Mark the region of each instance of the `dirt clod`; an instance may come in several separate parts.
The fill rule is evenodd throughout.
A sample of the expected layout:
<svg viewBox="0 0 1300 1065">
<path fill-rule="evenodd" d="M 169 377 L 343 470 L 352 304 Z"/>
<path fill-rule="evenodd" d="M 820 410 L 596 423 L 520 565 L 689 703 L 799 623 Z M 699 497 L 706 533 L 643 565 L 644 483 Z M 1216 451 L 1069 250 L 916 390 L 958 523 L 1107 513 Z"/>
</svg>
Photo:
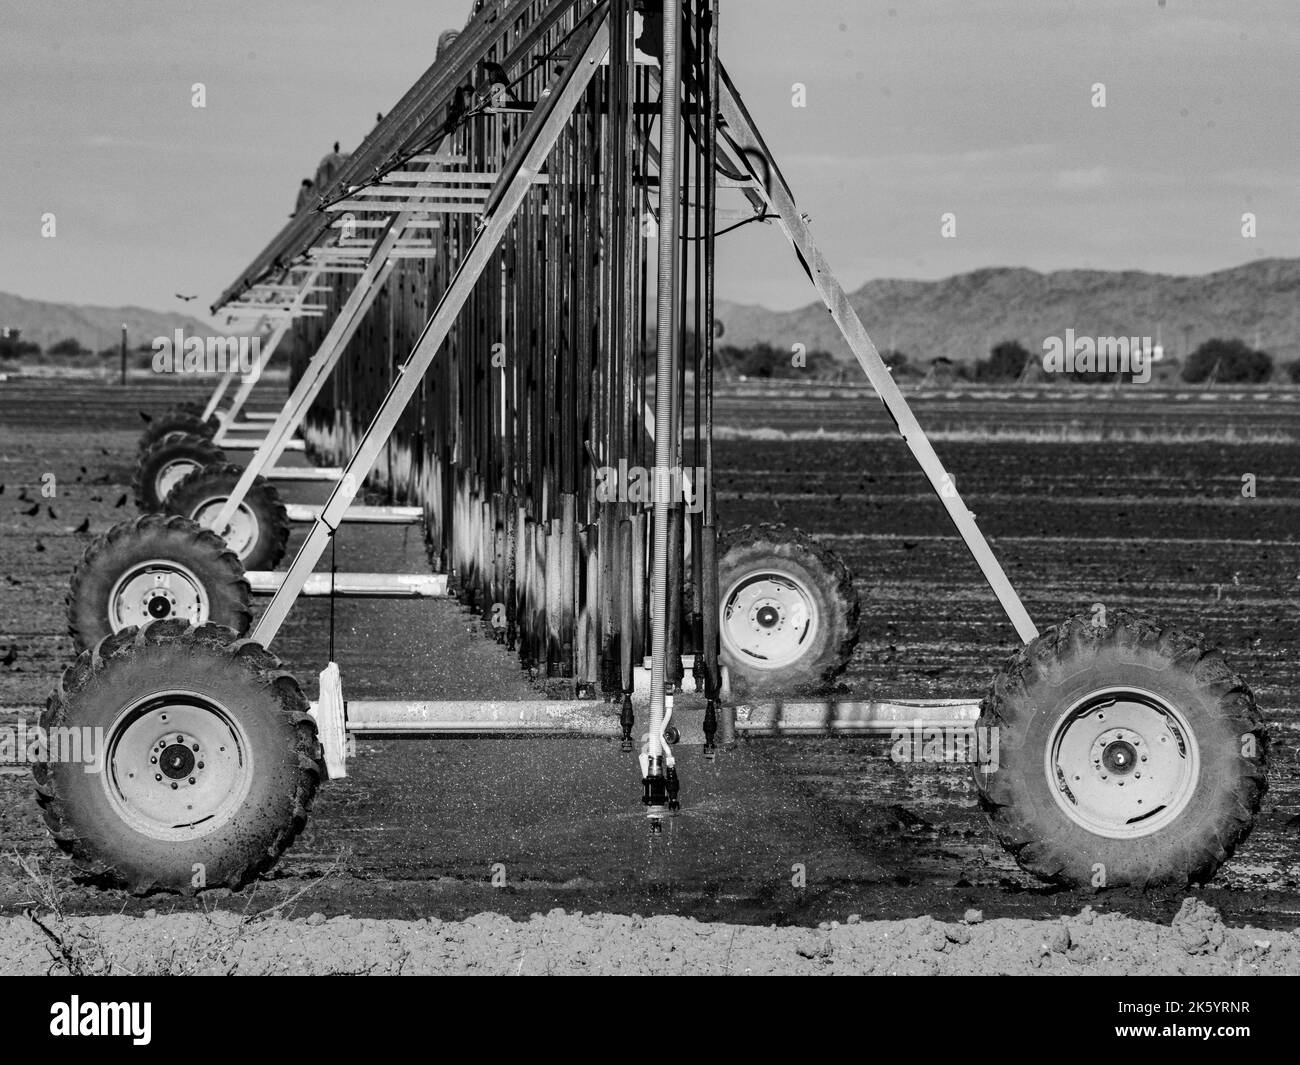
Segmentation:
<svg viewBox="0 0 1300 1065">
<path fill-rule="evenodd" d="M 1198 899 L 1187 898 L 1172 921 L 1172 926 L 1187 953 L 1194 955 L 1213 953 L 1223 946 L 1225 939 L 1225 928 L 1217 910 Z"/>
</svg>

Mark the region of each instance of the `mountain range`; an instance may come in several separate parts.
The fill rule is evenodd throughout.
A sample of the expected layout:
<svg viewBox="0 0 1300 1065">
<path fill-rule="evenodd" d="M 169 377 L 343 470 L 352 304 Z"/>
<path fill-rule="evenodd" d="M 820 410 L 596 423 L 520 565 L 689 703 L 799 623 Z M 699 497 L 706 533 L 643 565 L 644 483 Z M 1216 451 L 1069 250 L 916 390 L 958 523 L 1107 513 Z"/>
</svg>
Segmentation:
<svg viewBox="0 0 1300 1065">
<path fill-rule="evenodd" d="M 1134 271 L 1065 270 L 1048 273 L 1009 267 L 985 268 L 935 281 L 874 279 L 849 295 L 877 347 L 901 349 L 914 364 L 938 357 L 969 363 L 985 356 L 992 345 L 1004 339 L 1018 340 L 1032 352 L 1041 352 L 1044 339 L 1072 329 L 1077 337 L 1128 336 L 1159 338 L 1167 354 L 1179 357 L 1209 337 L 1237 337 L 1272 354 L 1279 364 L 1300 358 L 1300 259 L 1263 259 L 1204 275 L 1182 276 Z M 0 292 L 0 327 L 16 327 L 43 348 L 71 336 L 93 351 L 116 345 L 125 322 L 131 347 L 182 329 L 188 334 L 212 335 L 214 327 L 180 311 L 168 312 L 135 307 L 110 308 L 36 301 Z M 833 321 L 820 301 L 784 313 L 753 304 L 717 301 L 715 317 L 723 324 L 722 344 L 745 347 L 764 342 L 786 348 L 801 342 L 811 351 L 824 350 L 843 360 L 852 358 Z"/>
<path fill-rule="evenodd" d="M 1045 338 L 1073 329 L 1077 337 L 1132 336 L 1158 338 L 1169 356 L 1181 357 L 1206 339 L 1235 337 L 1272 354 L 1279 364 L 1300 358 L 1300 259 L 1262 259 L 1204 275 L 1179 276 L 1138 271 L 1069 270 L 1044 273 L 1022 268 L 985 268 L 935 281 L 873 280 L 850 293 L 850 300 L 878 348 L 902 350 L 914 364 L 941 356 L 966 363 L 985 357 L 991 346 L 1005 339 L 1016 339 L 1032 352 L 1042 352 Z M 786 349 L 798 342 L 846 360 L 852 356 L 821 301 L 783 313 L 760 306 L 718 301 L 715 316 L 725 327 L 720 343 L 744 348 L 764 341 Z"/>
<path fill-rule="evenodd" d="M 119 345 L 122 325 L 126 324 L 129 348 L 151 343 L 156 337 L 171 337 L 178 327 L 188 335 L 221 335 L 214 327 L 183 312 L 158 311 L 134 306 L 112 308 L 39 301 L 0 292 L 0 328 L 20 329 L 22 339 L 38 343 L 43 350 L 65 338 L 74 338 L 92 352 Z"/>
</svg>

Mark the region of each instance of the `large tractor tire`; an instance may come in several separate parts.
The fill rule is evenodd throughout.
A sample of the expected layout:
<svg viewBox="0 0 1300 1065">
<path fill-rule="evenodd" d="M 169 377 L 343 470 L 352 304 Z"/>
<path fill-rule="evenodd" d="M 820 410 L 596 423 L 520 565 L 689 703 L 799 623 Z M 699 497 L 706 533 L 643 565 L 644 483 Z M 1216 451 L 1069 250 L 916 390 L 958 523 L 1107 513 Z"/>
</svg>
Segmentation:
<svg viewBox="0 0 1300 1065">
<path fill-rule="evenodd" d="M 154 418 L 150 421 L 140 439 L 138 449 L 141 454 L 149 449 L 159 440 L 170 433 L 177 432 L 213 439 L 221 423 L 214 414 L 205 420 L 202 416 L 203 404 L 185 403 L 171 408 L 162 415 Z"/>
<path fill-rule="evenodd" d="M 858 638 L 859 602 L 846 564 L 834 553 L 798 529 L 782 525 L 763 524 L 743 527 L 727 535 L 721 544 L 718 568 L 720 657 L 738 691 L 789 691 L 823 686 L 846 666 Z"/>
<path fill-rule="evenodd" d="M 115 526 L 88 546 L 72 577 L 66 603 L 69 629 L 79 651 L 93 647 L 103 638 L 122 629 L 162 619 L 179 618 L 194 625 L 212 622 L 245 634 L 251 624 L 251 592 L 239 560 L 219 536 L 180 516 L 147 515 Z"/>
<path fill-rule="evenodd" d="M 258 477 L 248 491 L 226 529 L 217 531 L 239 558 L 245 570 L 270 570 L 275 568 L 284 556 L 290 532 L 287 510 L 276 488 L 262 477 Z M 175 486 L 164 501 L 164 507 L 168 512 L 188 518 L 207 528 L 230 497 L 244 471 L 237 465 L 222 463 L 193 471 Z"/>
<path fill-rule="evenodd" d="M 164 621 L 108 636 L 65 671 L 39 722 L 47 733 L 101 736 L 98 766 L 52 758 L 35 766 L 37 798 L 51 833 L 83 870 L 123 885 L 139 895 L 161 890 L 192 894 L 206 887 L 238 887 L 273 865 L 301 829 L 324 771 L 315 726 L 304 694 L 274 655 L 220 625 L 189 626 L 179 621 Z"/>
<path fill-rule="evenodd" d="M 981 705 L 982 746 L 997 757 L 975 766 L 975 783 L 994 830 L 1022 868 L 1047 881 L 1085 888 L 1183 886 L 1208 880 L 1248 834 L 1266 787 L 1267 737 L 1251 690 L 1198 635 L 1162 628 L 1149 619 L 1122 610 L 1103 617 L 1076 616 L 1042 634 L 1007 660 Z"/>
<path fill-rule="evenodd" d="M 136 468 L 133 486 L 137 507 L 145 513 L 155 513 L 161 510 L 166 497 L 175 486 L 190 473 L 209 465 L 223 464 L 227 461 L 225 453 L 209 439 L 194 434 L 173 432 L 161 438 L 140 456 Z"/>
</svg>

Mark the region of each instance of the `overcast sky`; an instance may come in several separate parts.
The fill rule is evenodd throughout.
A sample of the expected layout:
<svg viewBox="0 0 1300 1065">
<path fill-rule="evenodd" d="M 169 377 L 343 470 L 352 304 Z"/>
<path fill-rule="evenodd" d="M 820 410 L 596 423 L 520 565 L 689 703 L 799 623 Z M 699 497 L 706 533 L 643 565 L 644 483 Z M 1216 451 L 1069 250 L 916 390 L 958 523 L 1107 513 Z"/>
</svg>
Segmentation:
<svg viewBox="0 0 1300 1065">
<path fill-rule="evenodd" d="M 1300 0 L 722 0 L 722 55 L 846 286 L 881 277 L 937 278 L 984 266 L 1082 267 L 1200 273 L 1263 257 L 1297 255 L 1300 233 Z M 439 32 L 465 23 L 469 0 L 0 0 L 0 291 L 64 302 L 194 309 L 211 302 L 285 221 L 299 183 L 336 139 L 348 150 L 429 65 Z M 719 296 L 786 309 L 809 302 L 812 294 L 776 230 L 755 225 L 723 238 Z M 57 238 L 40 237 L 44 212 L 57 215 Z M 1258 237 L 1242 238 L 1242 213 L 1257 215 Z M 207 108 L 191 107 L 192 83 L 206 84 Z M 943 213 L 956 214 L 956 239 L 940 236 Z M 806 108 L 792 107 L 793 84 L 806 85 Z M 1095 82 L 1105 84 L 1105 108 L 1093 107 Z M 176 292 L 200 294 L 182 306 Z"/>
</svg>

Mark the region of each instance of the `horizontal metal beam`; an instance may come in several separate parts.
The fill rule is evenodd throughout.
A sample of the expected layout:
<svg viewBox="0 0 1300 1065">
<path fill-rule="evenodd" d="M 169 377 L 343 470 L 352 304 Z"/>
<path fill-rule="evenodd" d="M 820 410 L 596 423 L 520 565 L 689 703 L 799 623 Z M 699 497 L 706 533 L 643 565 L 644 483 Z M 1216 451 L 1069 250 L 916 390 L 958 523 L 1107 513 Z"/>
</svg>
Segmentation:
<svg viewBox="0 0 1300 1065">
<path fill-rule="evenodd" d="M 346 199 L 334 203 L 323 209 L 327 212 L 338 212 L 362 210 L 391 212 L 404 211 L 422 211 L 432 213 L 478 213 L 482 211 L 482 205 L 478 203 L 438 202 L 419 200 L 384 201 L 372 200 Z"/>
<path fill-rule="evenodd" d="M 479 171 L 471 172 L 449 171 L 414 171 L 399 170 L 387 172 L 383 180 L 386 184 L 400 181 L 425 181 L 435 184 L 469 183 L 490 185 L 495 183 L 499 175 L 495 172 Z M 533 184 L 549 184 L 549 174 L 538 174 L 533 179 Z"/>
<path fill-rule="evenodd" d="M 899 728 L 962 728 L 974 725 L 980 714 L 979 701 L 954 699 L 950 700 L 878 701 L 842 701 L 771 703 L 736 706 L 736 727 L 738 732 L 750 735 L 829 734 L 857 733 L 862 734 L 889 734 Z"/>
<path fill-rule="evenodd" d="M 267 470 L 264 475 L 270 479 L 286 481 L 317 482 L 336 482 L 342 477 L 342 469 L 338 467 L 274 467 Z"/>
<path fill-rule="evenodd" d="M 263 441 L 262 437 L 249 437 L 227 436 L 219 432 L 214 438 L 214 443 L 221 448 L 228 450 L 257 450 Z M 306 447 L 305 442 L 300 439 L 294 439 L 289 441 L 283 446 L 283 450 L 304 452 Z"/>
<path fill-rule="evenodd" d="M 343 515 L 343 522 L 354 524 L 393 524 L 402 525 L 419 523 L 423 518 L 423 510 L 416 507 L 352 505 Z M 292 522 L 314 522 L 320 515 L 324 505 L 288 504 L 286 508 L 288 519 Z"/>
<path fill-rule="evenodd" d="M 314 573 L 309 575 L 299 595 L 314 597 L 418 599 L 429 598 L 444 598 L 447 594 L 447 574 L 358 573 L 343 572 L 339 573 Z M 287 573 L 276 571 L 248 571 L 245 576 L 254 595 L 274 595 L 279 589 Z"/>
<path fill-rule="evenodd" d="M 357 733 L 447 735 L 524 734 L 621 737 L 618 712 L 612 704 L 591 700 L 519 700 L 497 701 L 469 700 L 348 700 L 346 704 L 346 731 Z M 964 731 L 971 729 L 980 715 L 978 702 L 967 700 L 919 700 L 907 702 L 813 703 L 737 707 L 736 732 L 749 738 L 832 735 L 890 736 L 900 729 L 938 729 Z M 703 736 L 696 721 L 702 708 L 685 708 L 672 721 L 681 730 L 683 743 L 703 743 Z"/>
</svg>

